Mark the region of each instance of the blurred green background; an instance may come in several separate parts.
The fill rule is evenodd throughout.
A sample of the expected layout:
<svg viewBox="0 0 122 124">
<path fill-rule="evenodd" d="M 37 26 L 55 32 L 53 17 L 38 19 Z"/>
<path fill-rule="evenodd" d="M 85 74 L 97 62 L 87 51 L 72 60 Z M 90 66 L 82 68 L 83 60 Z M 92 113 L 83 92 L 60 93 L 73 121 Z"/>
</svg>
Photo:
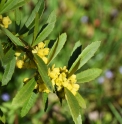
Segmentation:
<svg viewBox="0 0 122 124">
<path fill-rule="evenodd" d="M 57 16 L 57 21 L 55 27 L 53 31 L 50 35 L 48 39 L 56 39 L 61 33 L 66 32 L 68 37 L 67 38 L 67 42 L 61 52 L 55 60 L 56 66 L 63 66 L 67 64 L 68 58 L 73 47 L 76 41 L 80 40 L 83 46 L 83 49 L 92 42 L 97 41 L 101 41 L 101 45 L 99 49 L 95 55 L 82 69 L 83 70 L 90 68 L 102 68 L 103 72 L 95 81 L 89 82 L 81 85 L 80 93 L 84 98 L 86 100 L 87 108 L 82 110 L 82 116 L 83 124 L 122 124 L 122 70 L 122 33 L 121 35 L 122 27 L 122 1 L 120 0 L 73 0 L 46 0 L 45 11 L 41 19 L 40 24 L 44 23 L 50 13 L 55 9 Z M 20 110 L 11 105 L 11 101 L 15 94 L 18 89 L 22 86 L 22 82 L 25 77 L 29 76 L 32 72 L 28 70 L 17 70 L 16 68 L 16 72 L 10 83 L 6 86 L 2 87 L 0 91 L 0 105 L 6 116 L 6 120 L 8 124 L 69 124 L 73 124 L 73 122 L 67 105 L 65 101 L 61 107 L 56 96 L 51 94 L 49 97 L 49 107 L 46 113 L 43 110 L 42 101 L 40 96 L 35 105 L 30 111 L 26 117 L 22 118 L 20 116 Z M 21 9 L 23 20 L 22 19 L 23 24 L 31 12 L 37 0 L 33 0 L 27 4 L 23 7 Z M 10 12 L 9 15 L 13 22 L 10 26 L 10 30 L 14 31 L 15 29 L 14 16 L 13 12 Z M 0 81 L 2 76 L 4 68 L 0 67 Z"/>
</svg>

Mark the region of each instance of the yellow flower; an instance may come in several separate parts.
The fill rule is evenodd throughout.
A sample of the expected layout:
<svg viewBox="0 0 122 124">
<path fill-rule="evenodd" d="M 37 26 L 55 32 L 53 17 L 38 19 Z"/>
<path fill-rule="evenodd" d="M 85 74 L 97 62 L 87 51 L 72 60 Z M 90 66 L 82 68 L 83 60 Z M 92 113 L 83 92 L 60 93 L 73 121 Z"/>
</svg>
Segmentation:
<svg viewBox="0 0 122 124">
<path fill-rule="evenodd" d="M 33 51 L 32 49 L 32 53 L 36 53 L 41 59 L 42 57 L 42 59 L 45 63 L 46 65 L 48 61 L 48 60 L 46 56 L 47 56 L 49 52 L 49 48 L 45 48 L 45 44 L 42 42 L 40 42 L 36 47 Z"/>
<path fill-rule="evenodd" d="M 8 28 L 8 25 L 12 23 L 9 17 L 7 16 L 8 17 L 3 17 L 2 19 L 2 23 L 5 28 Z"/>
<path fill-rule="evenodd" d="M 40 49 L 43 49 L 45 46 L 46 45 L 42 42 L 41 41 L 38 45 L 39 50 Z"/>
<path fill-rule="evenodd" d="M 39 92 L 43 92 L 50 93 L 50 90 L 49 90 L 41 79 L 38 79 L 37 82 L 37 86 L 35 87 L 38 87 Z"/>
<path fill-rule="evenodd" d="M 54 81 L 55 83 L 55 85 L 61 88 L 62 86 L 62 79 L 58 78 Z"/>
<path fill-rule="evenodd" d="M 42 57 L 42 61 L 43 60 L 45 64 L 47 64 L 48 60 L 46 57 Z"/>
<path fill-rule="evenodd" d="M 68 72 L 68 71 L 65 65 L 62 69 L 62 67 L 60 68 L 60 72 L 66 72 L 64 73 Z"/>
<path fill-rule="evenodd" d="M 29 80 L 29 78 L 24 78 L 23 82 L 25 82 Z"/>
<path fill-rule="evenodd" d="M 53 86 L 56 86 L 56 88 L 58 92 L 63 91 L 61 92 L 65 91 L 63 89 L 64 87 L 70 90 L 71 91 L 73 95 L 75 95 L 79 88 L 79 86 L 80 85 L 76 84 L 77 79 L 76 81 L 76 75 L 74 75 L 74 74 L 69 77 L 67 77 L 68 73 L 68 71 L 65 65 L 63 68 L 55 68 L 55 65 L 53 65 L 51 69 L 49 67 L 48 71 L 48 75 L 51 79 Z"/>
<path fill-rule="evenodd" d="M 49 93 L 50 91 L 46 86 L 44 83 L 40 83 L 39 86 L 39 92 L 44 92 Z"/>
<path fill-rule="evenodd" d="M 75 83 L 76 81 L 76 75 L 72 74 L 74 75 L 71 75 L 68 79 L 71 83 Z"/>
<path fill-rule="evenodd" d="M 26 84 L 29 80 L 29 78 L 24 78 L 23 82 Z"/>
<path fill-rule="evenodd" d="M 15 54 L 16 57 L 19 57 L 21 53 L 20 51 L 16 51 Z"/>
<path fill-rule="evenodd" d="M 24 61 L 22 60 L 17 60 L 16 65 L 17 67 L 21 69 L 23 66 L 24 65 Z"/>
<path fill-rule="evenodd" d="M 68 85 L 66 87 L 68 89 L 75 95 L 76 93 L 79 89 L 80 88 L 78 84 L 76 84 L 76 75 L 72 74 L 74 75 L 71 75 L 68 79 Z M 63 86 L 65 87 L 65 85 Z"/>
<path fill-rule="evenodd" d="M 49 53 L 49 48 L 44 48 L 43 50 L 43 54 L 46 55 L 50 54 Z"/>
<path fill-rule="evenodd" d="M 47 55 L 48 55 L 49 51 L 49 48 L 44 48 L 42 49 L 38 49 L 37 54 L 38 56 L 43 57 Z"/>
<path fill-rule="evenodd" d="M 19 50 L 18 49 L 15 53 L 16 59 L 16 64 L 18 68 L 36 68 L 35 63 L 31 60 L 29 59 L 27 55 L 23 52 Z"/>
<path fill-rule="evenodd" d="M 40 58 L 44 57 L 45 56 L 43 52 L 45 50 L 43 49 L 38 49 L 37 54 Z"/>
<path fill-rule="evenodd" d="M 78 84 L 73 84 L 72 87 L 71 91 L 75 96 L 80 87 Z"/>
<path fill-rule="evenodd" d="M 53 79 L 56 79 L 60 73 L 60 69 L 58 68 L 54 68 L 55 66 L 54 64 L 51 69 L 49 67 L 48 72 L 48 76 Z"/>
</svg>

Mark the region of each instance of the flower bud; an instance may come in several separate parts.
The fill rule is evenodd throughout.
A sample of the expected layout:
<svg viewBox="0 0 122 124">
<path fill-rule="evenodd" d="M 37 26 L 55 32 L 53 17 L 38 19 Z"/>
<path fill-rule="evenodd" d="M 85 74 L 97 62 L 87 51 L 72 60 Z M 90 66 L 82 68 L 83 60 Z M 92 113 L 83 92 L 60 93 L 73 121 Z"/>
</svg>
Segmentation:
<svg viewBox="0 0 122 124">
<path fill-rule="evenodd" d="M 21 69 L 23 66 L 24 65 L 24 61 L 22 60 L 17 60 L 16 65 L 17 67 Z"/>
<path fill-rule="evenodd" d="M 3 17 L 2 22 L 4 27 L 7 28 L 8 28 L 8 25 L 11 24 L 11 21 L 9 17 L 7 16 L 8 17 Z"/>
</svg>

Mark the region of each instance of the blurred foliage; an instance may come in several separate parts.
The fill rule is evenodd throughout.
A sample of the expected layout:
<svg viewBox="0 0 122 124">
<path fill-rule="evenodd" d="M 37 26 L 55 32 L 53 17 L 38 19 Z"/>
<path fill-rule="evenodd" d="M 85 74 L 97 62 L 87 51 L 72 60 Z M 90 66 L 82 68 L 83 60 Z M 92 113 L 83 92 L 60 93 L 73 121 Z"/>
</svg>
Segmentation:
<svg viewBox="0 0 122 124">
<path fill-rule="evenodd" d="M 87 101 L 87 108 L 83 110 L 83 120 L 83 124 L 122 124 L 120 117 L 122 116 L 122 82 L 121 84 L 122 76 L 122 56 L 121 58 L 122 52 L 122 37 L 121 33 L 122 27 L 122 0 L 115 0 L 117 1 L 111 0 L 108 1 L 104 0 L 89 0 L 91 1 L 85 0 L 58 0 L 60 1 L 54 0 L 46 0 L 45 12 L 41 21 L 41 23 L 45 21 L 52 10 L 56 10 L 57 14 L 57 20 L 55 30 L 51 33 L 50 38 L 53 39 L 63 32 L 66 32 L 68 36 L 68 41 L 65 46 L 61 53 L 55 60 L 58 66 L 66 64 L 67 60 L 69 56 L 68 51 L 72 49 L 76 41 L 81 40 L 84 49 L 90 42 L 96 41 L 101 41 L 101 46 L 96 54 L 82 69 L 93 67 L 98 67 L 103 69 L 103 74 L 95 81 L 91 83 L 82 84 L 82 87 L 80 91 L 83 96 Z M 8 102 L 6 103 L 2 97 L 3 93 L 8 93 L 10 97 L 9 102 L 18 88 L 19 89 L 22 85 L 22 81 L 25 77 L 31 73 L 29 70 L 23 74 L 21 70 L 17 70 L 18 74 L 14 74 L 14 76 L 8 86 L 4 88 L 4 86 L 0 92 L 1 97 L 0 102 L 4 112 L 6 112 L 6 116 L 11 117 L 10 119 L 14 118 L 10 124 L 18 124 L 18 123 L 22 124 L 26 123 L 27 124 L 58 124 L 56 123 L 63 124 L 74 124 L 69 113 L 67 107 L 62 108 L 56 100 L 54 100 L 55 96 L 51 96 L 51 103 L 49 103 L 49 108 L 45 114 L 43 114 L 41 98 L 39 98 L 35 106 L 31 109 L 30 114 L 22 119 L 20 119 L 19 112 L 14 110 L 15 108 L 10 107 L 10 103 Z M 28 16 L 24 16 L 30 14 L 37 0 L 34 0 L 30 2 L 29 1 L 28 6 L 20 8 L 22 12 L 23 21 L 24 23 L 27 17 Z M 12 20 L 14 20 L 13 12 L 10 12 L 9 15 Z M 0 67 L 0 78 L 3 73 L 3 68 Z M 15 29 L 14 24 L 10 26 L 11 31 Z M 63 58 L 63 54 L 65 54 L 65 58 Z M 9 113 L 13 110 L 13 114 Z M 52 106 L 55 104 L 54 108 Z M 65 115 L 62 113 L 67 113 Z M 1 38 L 4 36 L 0 36 Z"/>
</svg>

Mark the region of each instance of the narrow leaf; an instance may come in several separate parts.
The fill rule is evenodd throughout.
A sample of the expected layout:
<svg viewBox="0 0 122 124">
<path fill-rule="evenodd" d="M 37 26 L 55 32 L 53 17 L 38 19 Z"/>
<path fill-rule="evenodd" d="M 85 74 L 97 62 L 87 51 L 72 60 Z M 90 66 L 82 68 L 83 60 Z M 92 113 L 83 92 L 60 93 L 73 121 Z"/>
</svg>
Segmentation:
<svg viewBox="0 0 122 124">
<path fill-rule="evenodd" d="M 27 32 L 33 27 L 35 18 L 37 13 L 39 14 L 39 18 L 43 13 L 44 9 L 44 0 L 38 0 L 38 3 L 37 1 L 36 5 L 33 10 L 31 14 L 28 18 L 24 25 L 20 31 L 19 34 L 23 34 Z"/>
<path fill-rule="evenodd" d="M 69 60 L 68 63 L 68 71 L 72 65 L 81 53 L 81 49 L 82 47 L 80 42 L 81 41 L 77 42 L 73 50 L 72 55 L 71 55 Z"/>
<path fill-rule="evenodd" d="M 55 23 L 56 21 L 56 13 L 57 12 L 53 11 L 52 12 L 49 16 L 47 22 L 48 23 Z"/>
<path fill-rule="evenodd" d="M 2 45 L 1 40 L 0 42 L 0 60 L 2 61 L 4 55 Z"/>
<path fill-rule="evenodd" d="M 46 111 L 48 106 L 48 94 L 44 92 L 43 94 L 42 92 L 42 97 L 44 109 L 44 111 Z"/>
<path fill-rule="evenodd" d="M 3 116 L 3 113 L 0 106 L 0 116 Z"/>
<path fill-rule="evenodd" d="M 0 7 L 0 12 L 1 10 L 1 9 L 4 5 L 6 1 L 7 0 L 1 0 Z"/>
<path fill-rule="evenodd" d="M 9 0 L 2 6 L 0 14 L 4 13 L 11 9 L 12 7 L 18 3 L 18 1 L 16 0 Z"/>
<path fill-rule="evenodd" d="M 49 17 L 47 23 L 47 25 L 38 36 L 36 40 L 35 41 L 32 46 L 34 46 L 38 44 L 40 42 L 45 40 L 47 38 L 45 37 L 49 37 L 48 36 L 52 31 L 55 25 L 56 20 L 56 16 L 54 10 Z"/>
<path fill-rule="evenodd" d="M 72 63 L 72 66 L 70 68 L 68 73 L 70 73 L 68 75 L 69 77 L 76 72 L 79 67 L 80 63 L 81 55 L 83 55 L 79 53 L 81 49 L 81 44 L 79 40 L 75 45 L 73 50 L 72 55 L 75 56 L 73 55 L 76 50 L 78 52 L 75 54 L 79 54 L 77 55 L 77 59 L 76 57 L 74 63 Z"/>
<path fill-rule="evenodd" d="M 80 124 L 82 124 L 81 114 L 80 114 L 77 119 L 77 123 Z"/>
<path fill-rule="evenodd" d="M 20 28 L 21 20 L 21 12 L 18 7 L 16 10 L 15 8 L 15 15 L 16 27 L 16 32 L 18 32 Z"/>
<path fill-rule="evenodd" d="M 10 48 L 4 56 L 3 58 L 2 65 L 6 65 L 7 64 L 13 59 L 15 51 L 11 48 Z"/>
<path fill-rule="evenodd" d="M 6 85 L 11 79 L 14 72 L 16 59 L 15 58 L 14 56 L 13 59 L 6 65 L 4 73 L 2 79 L 2 86 Z"/>
<path fill-rule="evenodd" d="M 51 48 L 49 53 L 48 56 L 48 65 L 51 61 L 52 59 L 53 61 L 53 57 L 55 53 L 56 49 L 58 45 L 58 38 L 55 42 L 55 40 L 50 41 L 48 47 Z"/>
<path fill-rule="evenodd" d="M 95 53 L 99 47 L 101 42 L 99 41 L 95 41 L 97 42 L 93 42 L 84 49 L 81 54 L 81 58 L 80 62 L 79 69 L 92 57 L 93 57 Z"/>
<path fill-rule="evenodd" d="M 47 67 L 44 62 L 39 56 L 35 54 L 34 56 L 37 62 L 38 69 L 39 73 L 40 74 L 43 81 L 48 88 L 49 90 L 53 91 L 53 88 L 52 83 L 49 78 L 48 75 L 48 71 Z"/>
<path fill-rule="evenodd" d="M 30 0 L 8 0 L 6 3 L 6 0 L 1 0 L 3 1 L 1 5 L 0 3 L 0 14 L 6 13 L 8 11 L 13 10 L 22 6 L 28 1 Z"/>
<path fill-rule="evenodd" d="M 109 103 L 108 105 L 114 116 L 116 118 L 120 124 L 122 124 L 122 117 L 120 113 L 122 112 L 119 113 L 112 103 Z"/>
<path fill-rule="evenodd" d="M 39 14 L 38 13 L 36 14 L 35 23 L 33 36 L 33 42 L 34 42 L 37 36 L 39 29 Z"/>
<path fill-rule="evenodd" d="M 66 88 L 65 87 L 66 98 L 70 111 L 72 116 L 75 123 L 75 124 L 79 124 L 79 122 L 83 122 L 81 120 L 81 116 L 80 107 L 78 102 L 74 95 Z"/>
<path fill-rule="evenodd" d="M 2 124 L 5 124 L 6 120 L 5 116 L 1 109 L 1 106 L 0 109 L 0 121 L 2 121 Z"/>
<path fill-rule="evenodd" d="M 29 111 L 34 104 L 36 100 L 38 95 L 33 92 L 31 92 L 30 96 L 23 106 L 21 112 L 21 117 L 24 117 Z"/>
<path fill-rule="evenodd" d="M 1 27 L 2 31 L 9 37 L 14 44 L 20 46 L 24 46 L 24 45 L 20 39 L 12 34 L 8 29 Z"/>
<path fill-rule="evenodd" d="M 67 37 L 66 33 L 63 33 L 63 35 L 62 33 L 54 44 L 49 53 L 48 58 L 48 64 L 55 58 L 63 47 L 66 41 Z"/>
<path fill-rule="evenodd" d="M 30 96 L 33 91 L 34 87 L 35 87 L 36 83 L 33 77 L 32 79 L 25 84 L 17 93 L 12 102 L 12 105 L 20 107 L 18 106 L 22 106 L 26 103 Z"/>
<path fill-rule="evenodd" d="M 4 114 L 3 116 L 0 116 L 0 121 L 2 121 L 2 124 L 5 124 L 6 123 L 6 119 Z"/>
<path fill-rule="evenodd" d="M 77 82 L 79 83 L 83 83 L 88 82 L 93 80 L 99 76 L 101 74 L 102 70 L 97 68 L 91 68 L 93 69 L 89 69 L 76 74 Z"/>
<path fill-rule="evenodd" d="M 72 53 L 68 62 L 68 71 L 72 65 L 81 53 L 81 49 L 82 47 L 80 41 L 76 42 L 76 43 L 73 49 Z"/>
<path fill-rule="evenodd" d="M 77 92 L 75 96 L 78 102 L 80 107 L 85 109 L 86 108 L 86 104 L 85 101 L 81 95 Z"/>
<path fill-rule="evenodd" d="M 37 13 L 41 16 L 44 10 L 44 0 L 39 0 L 32 12 L 28 19 L 27 20 L 25 24 L 25 25 L 27 28 L 31 25 L 35 18 Z"/>
<path fill-rule="evenodd" d="M 23 1 L 18 1 L 18 3 L 14 5 L 11 9 L 12 10 L 16 9 L 23 6 L 24 5 L 29 1 L 31 0 L 21 0 Z"/>
</svg>

